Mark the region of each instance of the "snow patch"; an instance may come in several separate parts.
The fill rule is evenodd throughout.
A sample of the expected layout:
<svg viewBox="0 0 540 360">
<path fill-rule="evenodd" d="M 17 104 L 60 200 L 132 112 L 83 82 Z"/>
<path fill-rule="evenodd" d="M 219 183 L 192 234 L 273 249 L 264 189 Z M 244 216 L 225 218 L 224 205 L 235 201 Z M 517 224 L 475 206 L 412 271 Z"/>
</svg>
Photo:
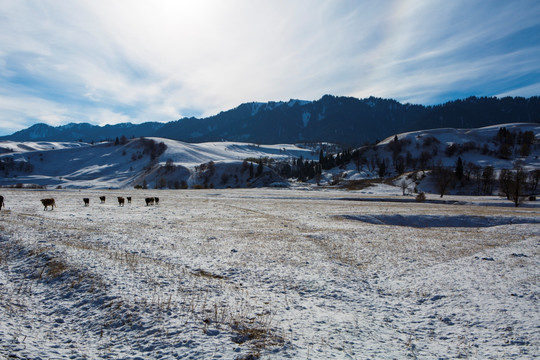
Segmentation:
<svg viewBox="0 0 540 360">
<path fill-rule="evenodd" d="M 302 115 L 302 119 L 304 128 L 307 127 L 307 126 L 309 122 L 311 117 L 311 113 L 305 111 Z"/>
<path fill-rule="evenodd" d="M 251 116 L 255 116 L 259 111 L 264 104 L 265 103 L 259 103 L 255 102 L 253 103 L 252 104 L 252 109 Z"/>
</svg>

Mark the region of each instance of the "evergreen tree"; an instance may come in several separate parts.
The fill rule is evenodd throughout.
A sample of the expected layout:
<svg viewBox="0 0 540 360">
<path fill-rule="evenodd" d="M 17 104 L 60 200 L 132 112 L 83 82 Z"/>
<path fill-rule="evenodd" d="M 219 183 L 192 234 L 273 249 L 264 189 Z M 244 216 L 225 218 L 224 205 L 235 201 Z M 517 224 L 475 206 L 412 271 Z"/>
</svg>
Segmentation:
<svg viewBox="0 0 540 360">
<path fill-rule="evenodd" d="M 493 190 L 494 172 L 494 170 L 493 166 L 486 166 L 483 171 L 481 177 L 482 177 L 483 189 L 483 193 L 486 195 L 491 195 Z"/>
<path fill-rule="evenodd" d="M 380 178 L 383 178 L 386 173 L 386 165 L 385 160 L 382 160 L 379 165 L 379 169 L 378 173 Z"/>
<path fill-rule="evenodd" d="M 405 170 L 405 160 L 403 156 L 399 155 L 398 155 L 394 161 L 395 167 L 395 169 L 398 174 L 403 174 Z"/>
<path fill-rule="evenodd" d="M 463 163 L 461 157 L 458 157 L 455 170 L 455 175 L 458 180 L 461 181 L 463 177 Z"/>
<path fill-rule="evenodd" d="M 259 163 L 257 169 L 257 174 L 256 172 L 257 177 L 261 176 L 263 172 L 263 166 L 262 159 L 259 159 Z"/>
<path fill-rule="evenodd" d="M 540 181 L 540 169 L 537 169 L 529 172 L 530 186 L 531 193 L 533 194 L 535 193 L 537 188 Z"/>
<path fill-rule="evenodd" d="M 289 163 L 284 163 L 279 172 L 280 174 L 281 175 L 286 178 L 290 178 L 292 174 L 292 169 Z"/>
<path fill-rule="evenodd" d="M 313 160 L 310 162 L 308 164 L 306 159 L 307 175 L 308 179 L 313 179 L 311 178 L 315 177 L 315 164 Z"/>
</svg>

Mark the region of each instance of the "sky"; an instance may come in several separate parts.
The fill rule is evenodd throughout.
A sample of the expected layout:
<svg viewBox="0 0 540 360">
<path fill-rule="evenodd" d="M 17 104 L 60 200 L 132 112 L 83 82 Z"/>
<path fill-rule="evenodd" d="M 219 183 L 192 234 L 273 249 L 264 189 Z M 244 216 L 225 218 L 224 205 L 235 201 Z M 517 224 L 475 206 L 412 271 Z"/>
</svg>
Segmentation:
<svg viewBox="0 0 540 360">
<path fill-rule="evenodd" d="M 493 0 L 328 0 L 151 0 L 72 0 L 0 0 L 0 135 L 7 135 L 37 123 L 45 123 L 53 126 L 86 122 L 97 125 L 153 121 L 166 122 L 185 117 L 207 117 L 248 102 L 286 101 L 290 99 L 316 100 L 325 95 L 393 98 L 403 103 L 436 104 L 471 96 L 540 96 L 540 0 L 497 1 Z"/>
</svg>

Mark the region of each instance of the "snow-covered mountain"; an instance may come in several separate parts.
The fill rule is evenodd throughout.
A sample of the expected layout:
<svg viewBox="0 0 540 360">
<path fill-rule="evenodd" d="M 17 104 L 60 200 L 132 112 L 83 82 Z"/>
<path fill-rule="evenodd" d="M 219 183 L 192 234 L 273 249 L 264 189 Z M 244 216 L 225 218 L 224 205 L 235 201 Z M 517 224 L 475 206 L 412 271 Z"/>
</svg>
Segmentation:
<svg viewBox="0 0 540 360">
<path fill-rule="evenodd" d="M 437 128 L 475 128 L 504 123 L 524 122 L 535 123 L 540 122 L 540 97 L 522 98 L 481 98 L 471 97 L 464 100 L 458 100 L 435 106 L 403 104 L 391 99 L 370 98 L 362 99 L 326 95 L 315 101 L 290 100 L 286 102 L 246 103 L 234 108 L 206 118 L 184 118 L 166 123 L 149 122 L 141 124 L 126 123 L 114 125 L 98 126 L 87 124 L 71 124 L 55 127 L 42 124 L 37 124 L 8 136 L 0 137 L 0 140 L 27 141 L 73 141 L 98 142 L 124 136 L 128 138 L 141 137 L 160 137 L 189 142 L 208 142 L 223 141 L 248 142 L 264 144 L 309 142 L 330 142 L 358 146 L 367 142 L 374 142 L 399 133 Z"/>
</svg>

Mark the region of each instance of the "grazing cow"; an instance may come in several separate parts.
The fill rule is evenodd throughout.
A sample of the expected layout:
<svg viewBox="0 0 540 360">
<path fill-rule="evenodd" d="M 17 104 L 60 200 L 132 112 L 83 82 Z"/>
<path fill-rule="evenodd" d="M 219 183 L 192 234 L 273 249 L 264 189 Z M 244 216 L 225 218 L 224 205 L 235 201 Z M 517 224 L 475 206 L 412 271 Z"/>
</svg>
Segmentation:
<svg viewBox="0 0 540 360">
<path fill-rule="evenodd" d="M 125 200 L 124 197 L 118 197 L 118 202 L 120 207 L 121 205 L 123 208 Z"/>
<path fill-rule="evenodd" d="M 147 197 L 146 199 L 145 197 L 146 206 L 150 205 L 154 205 L 154 198 L 152 197 Z"/>
<path fill-rule="evenodd" d="M 83 198 L 84 206 L 89 206 L 89 198 Z"/>
<path fill-rule="evenodd" d="M 132 204 L 131 203 L 132 198 L 129 196 L 127 197 L 126 197 L 128 204 Z"/>
<path fill-rule="evenodd" d="M 4 205 L 4 197 L 0 195 L 0 211 Z"/>
<path fill-rule="evenodd" d="M 56 206 L 54 198 L 47 198 L 45 199 L 41 199 L 41 201 L 44 206 L 44 210 L 46 210 L 48 206 L 51 206 L 51 210 L 55 209 L 54 208 L 54 206 Z"/>
<path fill-rule="evenodd" d="M 100 196 L 99 198 L 101 203 L 105 203 L 106 197 L 104 196 Z"/>
<path fill-rule="evenodd" d="M 154 200 L 156 205 L 159 204 L 159 198 L 158 197 L 154 197 Z"/>
</svg>

